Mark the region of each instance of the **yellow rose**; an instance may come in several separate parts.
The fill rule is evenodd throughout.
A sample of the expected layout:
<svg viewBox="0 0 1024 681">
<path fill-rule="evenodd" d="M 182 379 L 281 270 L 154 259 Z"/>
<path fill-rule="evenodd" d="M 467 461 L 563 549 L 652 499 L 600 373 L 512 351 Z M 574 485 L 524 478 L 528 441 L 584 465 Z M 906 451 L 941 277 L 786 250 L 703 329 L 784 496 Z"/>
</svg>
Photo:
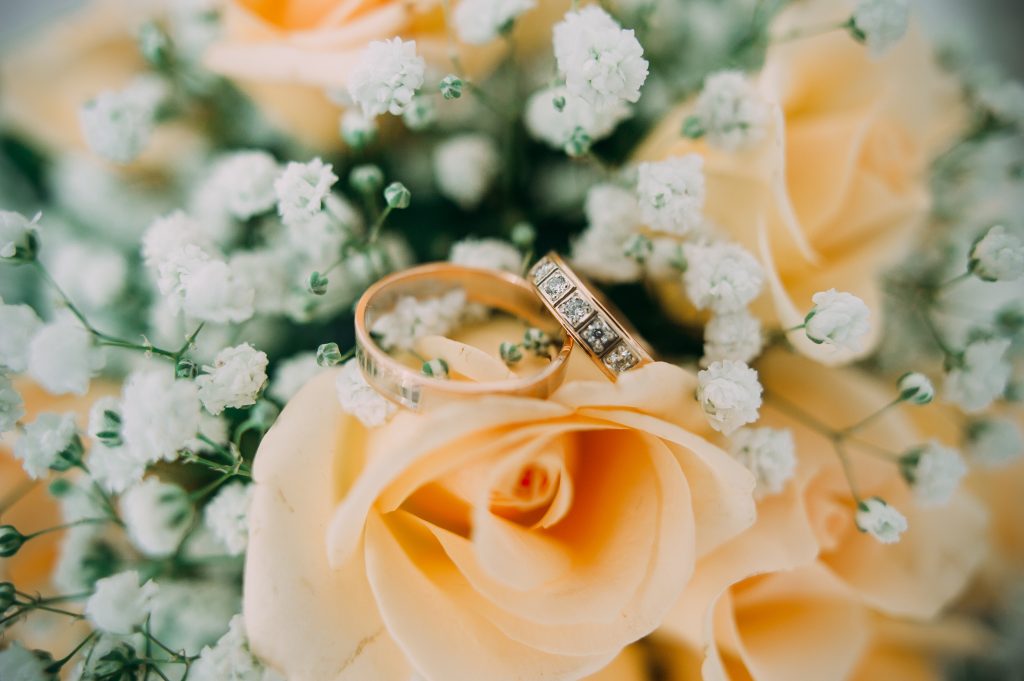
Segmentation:
<svg viewBox="0 0 1024 681">
<path fill-rule="evenodd" d="M 153 16 L 152 8 L 142 3 L 127 3 L 120 0 L 93 0 L 81 8 L 62 17 L 44 31 L 28 36 L 25 42 L 0 56 L 0 119 L 13 130 L 30 138 L 50 152 L 68 152 L 86 149 L 78 118 L 78 110 L 84 103 L 104 90 L 123 88 L 147 69 L 137 45 L 137 32 L 140 24 Z M 162 125 L 157 128 L 143 153 L 132 165 L 166 172 L 168 159 L 181 156 L 183 147 L 197 148 L 198 140 L 195 134 L 180 125 Z"/>
<path fill-rule="evenodd" d="M 416 41 L 418 53 L 443 73 L 453 70 L 442 0 L 281 0 L 230 0 L 224 16 L 224 36 L 207 52 L 206 63 L 211 69 L 236 80 L 261 107 L 271 121 L 313 146 L 339 146 L 339 106 L 328 99 L 327 90 L 345 90 L 350 72 L 368 42 L 398 37 Z M 539 35 L 546 35 L 556 16 L 568 6 L 567 0 L 554 0 L 525 15 L 516 27 L 516 38 L 524 51 L 537 46 Z M 454 45 L 469 75 L 487 74 L 504 52 L 503 40 L 485 46 Z"/>
<path fill-rule="evenodd" d="M 767 324 L 788 329 L 802 323 L 815 292 L 835 288 L 861 296 L 875 316 L 864 352 L 871 351 L 880 334 L 882 305 L 878 274 L 902 256 L 927 214 L 929 203 L 926 181 L 929 161 L 948 146 L 960 126 L 962 106 L 956 81 L 939 70 L 925 41 L 914 31 L 884 58 L 877 60 L 841 30 L 777 45 L 771 48 L 757 87 L 776 112 L 763 142 L 749 151 L 729 153 L 681 136 L 683 121 L 692 113 L 694 102 L 685 103 L 668 116 L 635 153 L 636 161 L 652 161 L 694 152 L 704 156 L 707 185 L 706 216 L 728 236 L 758 255 L 767 274 L 766 290 L 754 310 Z M 794 3 L 778 19 L 772 33 L 784 34 L 788 29 L 837 23 L 850 15 L 850 4 L 827 0 Z M 660 286 L 666 309 L 682 317 L 694 314 L 677 284 Z M 851 359 L 850 353 L 832 353 L 794 333 L 790 337 L 805 352 L 830 363 Z"/>
<path fill-rule="evenodd" d="M 862 497 L 879 495 L 906 515 L 910 526 L 898 544 L 884 545 L 855 528 L 855 506 L 840 462 L 829 438 L 805 423 L 808 417 L 839 431 L 890 402 L 894 390 L 852 370 L 830 370 L 802 357 L 776 350 L 758 364 L 766 395 L 760 426 L 792 429 L 799 463 L 797 474 L 781 494 L 767 497 L 759 505 L 756 525 L 702 559 L 677 608 L 665 623 L 664 631 L 696 650 L 706 650 L 705 679 L 753 679 L 757 681 L 842 681 L 864 663 L 873 639 L 875 614 L 924 620 L 935 617 L 962 590 L 985 554 L 985 514 L 977 500 L 960 491 L 946 507 L 922 508 L 916 504 L 895 463 L 874 457 L 871 451 L 849 444 L 852 474 Z M 858 433 L 862 439 L 897 453 L 925 440 L 913 423 L 909 407 L 891 410 Z"/>
<path fill-rule="evenodd" d="M 287 406 L 257 452 L 243 608 L 254 651 L 293 681 L 407 681 L 412 670 L 444 681 L 578 679 L 607 665 L 626 645 L 655 629 L 686 583 L 697 559 L 751 524 L 754 514 L 751 475 L 727 454 L 687 428 L 682 419 L 704 421 L 694 400 L 695 377 L 678 368 L 660 362 L 625 376 L 617 383 L 571 377 L 549 401 L 498 396 L 446 406 L 424 416 L 403 411 L 382 428 L 369 430 L 339 410 L 332 372 L 314 379 Z M 480 348 L 494 348 L 514 332 L 496 323 L 463 340 Z M 594 368 L 580 365 L 572 371 L 592 377 Z"/>
</svg>

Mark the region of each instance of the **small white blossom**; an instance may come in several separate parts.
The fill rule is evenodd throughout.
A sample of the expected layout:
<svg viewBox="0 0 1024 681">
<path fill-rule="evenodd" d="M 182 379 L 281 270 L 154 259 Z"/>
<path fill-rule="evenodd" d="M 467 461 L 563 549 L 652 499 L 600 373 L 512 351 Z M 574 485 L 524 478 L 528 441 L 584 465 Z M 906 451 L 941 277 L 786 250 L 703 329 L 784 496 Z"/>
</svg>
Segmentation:
<svg viewBox="0 0 1024 681">
<path fill-rule="evenodd" d="M 125 288 L 129 274 L 128 262 L 122 252 L 116 249 L 67 239 L 54 244 L 53 256 L 48 265 L 51 274 L 63 290 L 72 292 L 76 302 L 88 308 L 99 309 L 112 305 Z"/>
<path fill-rule="evenodd" d="M 363 147 L 372 141 L 378 133 L 378 126 L 375 118 L 366 116 L 358 109 L 353 108 L 346 111 L 342 116 L 340 122 L 340 131 L 343 141 L 350 146 L 358 149 Z"/>
<path fill-rule="evenodd" d="M 446 335 L 459 324 L 467 313 L 466 291 L 460 289 L 455 289 L 441 296 L 421 299 L 409 296 L 399 299 L 392 311 L 382 315 L 373 321 L 370 330 L 379 345 L 387 351 L 412 349 L 418 339 L 431 335 Z"/>
<path fill-rule="evenodd" d="M 585 199 L 584 210 L 589 226 L 572 244 L 571 258 L 575 267 L 588 276 L 598 281 L 618 283 L 635 281 L 639 279 L 643 271 L 639 261 L 627 254 L 627 245 L 640 229 L 638 204 L 634 193 L 611 183 L 599 183 L 590 188 Z"/>
<path fill-rule="evenodd" d="M 88 463 L 90 476 L 107 492 L 115 494 L 120 494 L 142 480 L 147 468 L 147 462 L 136 457 L 127 447 L 121 446 L 113 447 L 98 443 L 94 443 L 90 449 Z"/>
<path fill-rule="evenodd" d="M 685 244 L 683 250 L 688 267 L 683 275 L 688 297 L 698 309 L 710 309 L 717 314 L 725 314 L 745 309 L 761 292 L 764 282 L 764 272 L 757 260 L 747 251 L 737 244 L 719 242 L 710 244 Z"/>
<path fill-rule="evenodd" d="M 55 677 L 47 669 L 53 661 L 40 656 L 24 647 L 20 642 L 15 640 L 11 642 L 9 646 L 0 651 L 0 678 L 12 681 L 52 681 Z"/>
<path fill-rule="evenodd" d="M 899 42 L 906 33 L 909 25 L 910 4 L 908 0 L 858 0 L 852 18 L 855 29 L 861 33 L 872 55 L 877 58 L 883 55 Z"/>
<path fill-rule="evenodd" d="M 86 394 L 91 378 L 104 364 L 104 356 L 95 349 L 91 334 L 70 316 L 65 316 L 44 326 L 36 332 L 29 345 L 28 356 L 28 374 L 51 394 Z"/>
<path fill-rule="evenodd" d="M 208 181 L 217 189 L 228 211 L 237 219 L 244 220 L 269 211 L 274 207 L 277 201 L 274 184 L 280 172 L 279 166 L 275 158 L 265 151 L 238 151 L 225 156 L 215 164 Z"/>
<path fill-rule="evenodd" d="M 322 369 L 316 362 L 316 354 L 312 352 L 305 352 L 293 356 L 277 364 L 273 379 L 268 388 L 268 395 L 282 403 L 286 403 L 310 380 Z"/>
<path fill-rule="evenodd" d="M 910 372 L 902 376 L 897 384 L 901 399 L 911 402 L 915 404 L 924 405 L 930 403 L 934 397 L 934 387 L 930 379 L 923 374 L 916 372 Z"/>
<path fill-rule="evenodd" d="M 472 133 L 450 137 L 434 150 L 433 163 L 436 180 L 441 194 L 456 202 L 464 209 L 474 209 L 482 200 L 499 172 L 501 159 L 493 140 L 487 135 Z"/>
<path fill-rule="evenodd" d="M 63 522 L 69 524 L 85 520 L 107 519 L 107 511 L 101 496 L 97 494 L 88 477 L 82 477 L 77 480 L 59 488 L 57 492 L 50 490 L 59 500 Z"/>
<path fill-rule="evenodd" d="M 203 648 L 198 658 L 191 667 L 189 677 L 190 681 L 281 681 L 281 677 L 272 671 L 264 668 L 250 651 L 242 615 L 237 615 L 231 619 L 227 633 L 222 636 L 213 647 L 207 646 Z"/>
<path fill-rule="evenodd" d="M 349 360 L 339 371 L 336 382 L 336 389 L 342 410 L 356 417 L 367 427 L 376 427 L 384 424 L 397 412 L 397 406 L 385 398 L 370 386 L 365 380 L 356 360 Z"/>
<path fill-rule="evenodd" d="M 459 39 L 465 43 L 479 45 L 487 43 L 509 30 L 517 17 L 536 6 L 536 0 L 460 0 L 453 13 L 453 23 Z"/>
<path fill-rule="evenodd" d="M 763 347 L 763 336 L 760 320 L 745 310 L 713 316 L 704 329 L 704 356 L 701 362 L 705 365 L 718 360 L 732 360 L 748 363 L 760 354 Z"/>
<path fill-rule="evenodd" d="M 158 591 L 157 585 L 151 580 L 141 584 L 139 573 L 133 570 L 129 570 L 98 580 L 95 585 L 94 592 L 85 603 L 85 616 L 95 628 L 105 633 L 124 635 L 131 634 L 145 623 L 151 612 L 152 602 Z"/>
<path fill-rule="evenodd" d="M 163 368 L 136 372 L 130 375 L 125 382 L 122 403 L 122 437 L 125 445 L 137 460 L 149 463 L 161 460 L 175 460 L 178 452 L 199 432 L 200 420 L 200 405 L 197 388 L 193 382 L 175 379 L 169 370 Z"/>
<path fill-rule="evenodd" d="M 788 481 L 795 475 L 797 462 L 794 443 L 791 431 L 787 429 L 757 428 L 742 428 L 731 437 L 730 452 L 754 475 L 757 484 L 756 493 L 759 498 L 781 493 Z"/>
<path fill-rule="evenodd" d="M 565 87 L 551 87 L 534 93 L 527 102 L 524 119 L 527 130 L 533 138 L 546 143 L 553 148 L 563 150 L 579 130 L 592 142 L 605 138 L 615 129 L 617 125 L 631 115 L 631 109 L 625 102 L 619 102 L 606 108 L 596 109 L 586 101 L 569 93 Z M 556 106 L 556 102 L 564 103 L 561 109 Z"/>
<path fill-rule="evenodd" d="M 987 467 L 999 467 L 1017 459 L 1024 454 L 1024 437 L 1019 426 L 1013 420 L 1004 418 L 991 418 L 972 423 L 967 430 L 967 450 L 973 460 Z"/>
<path fill-rule="evenodd" d="M 815 304 L 805 318 L 805 331 L 808 338 L 816 344 L 826 344 L 858 353 L 862 348 L 864 340 L 870 330 L 870 311 L 861 299 L 851 294 L 830 289 L 813 295 L 812 300 Z"/>
<path fill-rule="evenodd" d="M 409 129 L 415 131 L 425 130 L 436 122 L 437 118 L 437 109 L 431 97 L 417 94 L 406 108 L 402 116 L 402 120 Z"/>
<path fill-rule="evenodd" d="M 966 348 L 958 365 L 947 373 L 944 386 L 946 399 L 958 405 L 967 412 L 973 413 L 983 410 L 1004 393 L 1009 381 L 1013 366 L 1004 358 L 1012 342 L 1007 339 L 988 339 L 971 342 Z"/>
<path fill-rule="evenodd" d="M 121 91 L 109 90 L 102 92 L 79 108 L 79 119 L 84 137 L 91 150 L 110 160 L 121 163 L 127 163 L 135 159 L 147 144 L 155 126 L 155 113 L 165 95 L 166 91 L 149 79 L 140 79 Z"/>
<path fill-rule="evenodd" d="M 912 487 L 919 504 L 923 506 L 940 506 L 948 504 L 968 469 L 960 453 L 935 441 L 931 441 L 903 456 L 900 461 L 901 472 Z"/>
<path fill-rule="evenodd" d="M 20 460 L 27 474 L 34 479 L 45 478 L 51 466 L 55 464 L 62 453 L 75 445 L 77 431 L 74 414 L 65 414 L 43 413 L 25 427 L 25 432 L 17 441 L 14 448 L 14 456 Z"/>
<path fill-rule="evenodd" d="M 121 402 L 119 398 L 114 396 L 104 396 L 93 402 L 90 408 L 87 431 L 89 437 L 95 440 L 103 440 L 102 434 L 113 430 L 120 434 Z"/>
<path fill-rule="evenodd" d="M 709 76 L 697 101 L 694 112 L 710 144 L 727 151 L 735 151 L 748 148 L 763 139 L 769 115 L 768 106 L 743 72 L 730 70 L 716 73 Z"/>
<path fill-rule="evenodd" d="M 331 188 L 339 179 L 333 172 L 333 165 L 324 163 L 320 158 L 315 158 L 306 163 L 290 162 L 273 184 L 278 204 L 278 212 L 286 224 L 309 219 L 321 211 L 323 205 L 330 193 Z"/>
<path fill-rule="evenodd" d="M 215 358 L 213 365 L 204 367 L 205 373 L 197 377 L 195 381 L 198 388 L 199 397 L 206 410 L 212 414 L 219 414 L 227 407 L 240 408 L 252 405 L 266 382 L 268 361 L 267 355 L 246 343 L 238 346 L 226 348 L 220 351 Z"/>
<path fill-rule="evenodd" d="M 191 268 L 181 273 L 181 309 L 189 316 L 197 320 L 219 323 L 241 323 L 254 315 L 255 290 L 244 278 L 239 276 L 226 261 L 209 259 L 196 261 Z"/>
<path fill-rule="evenodd" d="M 24 406 L 21 396 L 14 387 L 10 378 L 4 370 L 0 369 L 0 436 L 14 429 L 17 423 L 24 415 Z"/>
<path fill-rule="evenodd" d="M 857 526 L 861 531 L 869 534 L 883 544 L 891 544 L 899 542 L 901 533 L 906 531 L 908 526 L 906 518 L 897 510 L 879 498 L 875 497 L 860 502 L 855 521 Z"/>
<path fill-rule="evenodd" d="M 654 163 L 642 163 L 638 168 L 637 190 L 642 217 L 654 230 L 680 235 L 684 235 L 699 227 L 703 221 L 703 209 L 706 196 L 706 191 L 702 157 L 694 153 Z"/>
<path fill-rule="evenodd" d="M 455 264 L 470 267 L 503 271 L 515 273 L 521 269 L 523 256 L 515 246 L 503 240 L 487 238 L 483 239 L 468 238 L 453 244 L 448 259 Z"/>
<path fill-rule="evenodd" d="M 185 536 L 191 523 L 194 511 L 187 493 L 177 485 L 163 482 L 151 476 L 130 488 L 121 498 L 121 516 L 125 523 L 128 536 L 134 546 L 147 556 L 160 557 L 172 554 Z"/>
<path fill-rule="evenodd" d="M 744 425 L 756 421 L 762 401 L 762 387 L 759 381 L 757 372 L 744 363 L 726 360 L 713 363 L 698 373 L 697 399 L 708 418 L 712 428 L 728 435 Z"/>
<path fill-rule="evenodd" d="M 141 252 L 146 266 L 159 274 L 163 263 L 183 249 L 193 247 L 205 253 L 215 252 L 214 245 L 200 223 L 185 213 L 179 210 L 155 219 L 143 235 Z M 167 295 L 177 282 L 176 281 L 166 282 L 161 280 L 159 286 L 162 294 Z"/>
<path fill-rule="evenodd" d="M 204 510 L 204 522 L 213 534 L 226 548 L 230 555 L 241 555 L 246 549 L 248 537 L 248 513 L 254 487 L 241 483 L 233 483 L 222 488 Z"/>
<path fill-rule="evenodd" d="M 29 220 L 19 213 L 11 211 L 0 211 L 0 264 L 5 261 L 18 259 L 20 255 L 26 254 L 34 250 L 32 246 L 35 230 L 35 220 Z"/>
<path fill-rule="evenodd" d="M 4 366 L 15 372 L 22 372 L 28 367 L 29 347 L 32 338 L 41 326 L 42 322 L 31 307 L 27 305 L 7 305 L 0 297 L 0 366 Z"/>
<path fill-rule="evenodd" d="M 994 116 L 1001 121 L 1015 125 L 1019 128 L 1024 128 L 1024 84 L 1016 81 L 1007 80 L 980 88 L 977 94 L 979 102 Z"/>
<path fill-rule="evenodd" d="M 397 37 L 390 40 L 371 42 L 363 51 L 360 61 L 351 73 L 348 84 L 348 91 L 353 101 L 361 107 L 365 116 L 371 118 L 387 112 L 396 115 L 402 114 L 424 82 L 425 64 L 424 59 L 416 54 L 416 41 L 404 41 Z"/>
<path fill-rule="evenodd" d="M 1001 225 L 997 225 L 989 229 L 973 246 L 970 256 L 970 271 L 984 281 L 1014 281 L 1024 276 L 1024 241 Z"/>
<path fill-rule="evenodd" d="M 640 90 L 648 75 L 648 63 L 643 57 L 643 49 L 632 30 L 625 30 L 606 12 L 598 6 L 591 5 L 566 14 L 564 19 L 554 27 L 554 50 L 559 70 L 565 77 L 567 90 L 572 94 L 582 98 L 598 109 L 615 106 L 624 101 L 635 103 L 640 99 Z"/>
</svg>

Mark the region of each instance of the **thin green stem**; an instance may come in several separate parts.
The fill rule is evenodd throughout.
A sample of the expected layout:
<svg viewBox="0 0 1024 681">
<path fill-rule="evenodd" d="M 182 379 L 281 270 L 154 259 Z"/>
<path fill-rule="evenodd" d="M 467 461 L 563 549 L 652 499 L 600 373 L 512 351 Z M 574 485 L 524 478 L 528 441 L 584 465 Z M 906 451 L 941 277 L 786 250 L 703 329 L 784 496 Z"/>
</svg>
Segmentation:
<svg viewBox="0 0 1024 681">
<path fill-rule="evenodd" d="M 24 536 L 25 543 L 30 540 L 50 533 L 72 528 L 80 525 L 89 524 L 97 524 L 109 522 L 109 518 L 88 518 L 62 524 L 41 530 L 35 532 Z"/>
<path fill-rule="evenodd" d="M 836 30 L 849 30 L 852 26 L 852 18 L 839 23 L 832 22 L 827 24 L 795 28 L 771 39 L 772 44 L 778 44 L 785 43 L 801 39 L 823 35 Z"/>
<path fill-rule="evenodd" d="M 63 658 L 54 662 L 47 667 L 47 671 L 54 673 L 58 672 L 68 662 L 95 637 L 98 636 L 97 632 L 92 632 L 83 640 L 67 655 Z"/>
<path fill-rule="evenodd" d="M 841 440 L 833 440 L 834 448 L 840 461 L 852 495 L 855 501 L 858 505 L 862 502 L 862 498 L 859 492 L 853 473 L 853 468 L 852 463 L 844 445 Z"/>
<path fill-rule="evenodd" d="M 27 480 L 17 486 L 8 494 L 0 500 L 0 517 L 34 489 L 40 482 L 36 480 Z"/>
<path fill-rule="evenodd" d="M 389 205 L 384 208 L 375 221 L 369 232 L 367 240 L 367 244 L 371 245 L 375 244 L 388 217 L 393 210 L 392 206 Z"/>
<path fill-rule="evenodd" d="M 863 428 L 881 416 L 893 407 L 899 404 L 904 400 L 900 397 L 897 397 L 876 411 L 850 426 L 840 431 L 836 434 L 844 438 Z"/>
</svg>

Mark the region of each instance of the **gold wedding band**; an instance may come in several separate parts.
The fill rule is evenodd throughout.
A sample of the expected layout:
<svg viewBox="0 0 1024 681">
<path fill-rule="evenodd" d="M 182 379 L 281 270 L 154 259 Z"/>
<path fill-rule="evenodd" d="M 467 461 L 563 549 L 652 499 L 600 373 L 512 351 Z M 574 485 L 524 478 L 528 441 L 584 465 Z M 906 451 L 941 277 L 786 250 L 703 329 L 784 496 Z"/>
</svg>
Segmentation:
<svg viewBox="0 0 1024 681">
<path fill-rule="evenodd" d="M 644 342 L 621 314 L 613 313 L 614 308 L 599 291 L 574 272 L 558 254 L 551 252 L 535 264 L 530 270 L 529 279 L 541 300 L 558 319 L 566 331 L 584 350 L 605 374 L 614 380 L 623 373 L 654 361 Z"/>
<path fill-rule="evenodd" d="M 366 290 L 358 302 L 355 313 L 355 327 L 357 358 L 366 381 L 389 400 L 412 410 L 424 410 L 455 400 L 474 399 L 493 394 L 546 398 L 563 382 L 568 365 L 567 359 L 574 345 L 573 339 L 551 315 L 528 283 L 519 276 L 494 270 L 465 267 L 446 263 L 436 263 L 412 268 L 385 277 Z M 466 301 L 506 312 L 562 341 L 560 350 L 545 368 L 533 375 L 497 381 L 470 382 L 428 376 L 400 362 L 385 351 L 370 334 L 375 320 L 390 311 L 405 297 L 424 299 L 443 295 L 460 288 L 466 293 Z"/>
</svg>

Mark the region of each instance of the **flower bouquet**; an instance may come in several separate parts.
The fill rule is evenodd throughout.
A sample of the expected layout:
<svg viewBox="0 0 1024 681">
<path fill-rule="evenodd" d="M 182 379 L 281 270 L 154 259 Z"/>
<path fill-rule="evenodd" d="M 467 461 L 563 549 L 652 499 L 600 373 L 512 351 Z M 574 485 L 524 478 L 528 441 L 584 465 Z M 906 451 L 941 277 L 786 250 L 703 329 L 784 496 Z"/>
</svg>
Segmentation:
<svg viewBox="0 0 1024 681">
<path fill-rule="evenodd" d="M 926 37 L 906 0 L 95 0 L 5 45 L 0 55 L 0 676 L 3 681 L 682 681 L 996 680 L 1024 674 L 1024 287 L 1024 89 L 970 50 Z"/>
</svg>

